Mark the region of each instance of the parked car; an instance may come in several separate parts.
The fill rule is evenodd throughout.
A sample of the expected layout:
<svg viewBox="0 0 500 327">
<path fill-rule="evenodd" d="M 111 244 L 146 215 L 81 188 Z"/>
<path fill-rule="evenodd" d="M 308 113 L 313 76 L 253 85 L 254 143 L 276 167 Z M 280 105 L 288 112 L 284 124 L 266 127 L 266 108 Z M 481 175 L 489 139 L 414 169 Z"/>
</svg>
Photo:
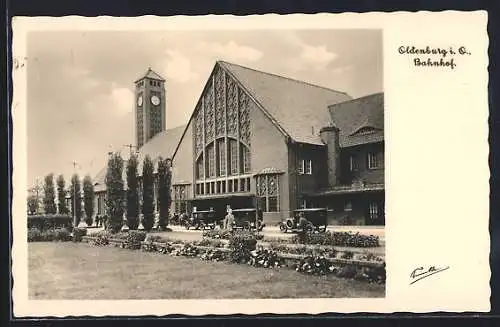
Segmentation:
<svg viewBox="0 0 500 327">
<path fill-rule="evenodd" d="M 196 230 L 201 229 L 205 229 L 207 228 L 214 229 L 217 224 L 219 220 L 216 216 L 216 212 L 213 210 L 207 210 L 203 211 L 197 211 L 192 213 L 188 219 L 183 219 L 181 222 L 188 231 L 193 226 Z"/>
<path fill-rule="evenodd" d="M 263 220 L 262 213 L 257 211 L 255 208 L 245 208 L 241 209 L 233 209 L 232 212 L 235 218 L 235 220 L 233 228 L 239 229 L 256 230 L 261 231 L 265 226 Z M 256 215 L 258 215 L 258 219 L 256 219 Z"/>
<path fill-rule="evenodd" d="M 282 221 L 279 225 L 281 231 L 285 233 L 289 231 L 294 232 L 299 232 L 303 231 L 310 232 L 325 232 L 327 228 L 327 208 L 308 208 L 306 209 L 299 209 L 295 210 L 293 216 Z"/>
</svg>

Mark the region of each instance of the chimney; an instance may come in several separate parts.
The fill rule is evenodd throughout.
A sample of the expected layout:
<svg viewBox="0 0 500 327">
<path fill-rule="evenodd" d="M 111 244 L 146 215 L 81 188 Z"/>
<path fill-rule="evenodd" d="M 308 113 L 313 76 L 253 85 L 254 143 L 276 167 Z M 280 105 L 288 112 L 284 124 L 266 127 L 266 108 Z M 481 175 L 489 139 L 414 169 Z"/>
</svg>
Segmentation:
<svg viewBox="0 0 500 327">
<path fill-rule="evenodd" d="M 327 154 L 328 176 L 328 183 L 330 187 L 335 186 L 339 183 L 340 173 L 340 153 L 339 134 L 339 130 L 335 125 L 329 124 L 331 125 L 323 127 L 320 131 L 320 137 L 322 141 L 327 147 Z"/>
</svg>

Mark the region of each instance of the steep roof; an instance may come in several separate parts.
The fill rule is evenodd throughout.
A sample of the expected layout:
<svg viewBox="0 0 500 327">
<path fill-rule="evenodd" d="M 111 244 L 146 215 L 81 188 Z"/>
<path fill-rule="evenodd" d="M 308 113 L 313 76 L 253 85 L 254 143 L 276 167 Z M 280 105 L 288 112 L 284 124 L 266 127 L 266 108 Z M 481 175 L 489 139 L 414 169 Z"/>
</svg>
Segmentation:
<svg viewBox="0 0 500 327">
<path fill-rule="evenodd" d="M 185 128 L 185 126 L 181 126 L 169 129 L 168 129 L 156 135 L 146 143 L 139 149 L 138 158 L 139 163 L 137 168 L 140 176 L 142 173 L 142 167 L 143 161 L 146 155 L 149 155 L 153 161 L 155 168 L 155 173 L 157 168 L 157 163 L 160 156 L 164 158 L 171 158 Z M 104 191 L 106 189 L 105 180 L 107 171 L 107 167 L 103 167 L 99 173 L 94 178 L 94 192 Z M 126 185 L 126 170 L 124 167 L 123 173 L 123 178 Z M 126 167 L 127 162 L 125 161 L 123 166 Z"/>
<path fill-rule="evenodd" d="M 331 105 L 328 108 L 331 117 L 331 121 L 340 129 L 340 147 L 346 147 L 369 143 L 379 142 L 384 140 L 384 93 L 377 93 L 348 101 Z"/>
<path fill-rule="evenodd" d="M 315 144 L 323 144 L 319 136 L 319 131 L 330 119 L 327 109 L 329 105 L 350 100 L 350 96 L 342 92 L 281 76 L 264 72 L 222 61 L 216 62 L 232 75 L 270 117 L 276 125 L 296 142 Z"/>
<path fill-rule="evenodd" d="M 158 74 L 149 67 L 145 74 L 144 74 L 135 81 L 136 82 L 137 82 L 145 78 L 147 78 L 161 81 L 165 81 L 165 79 Z"/>
</svg>

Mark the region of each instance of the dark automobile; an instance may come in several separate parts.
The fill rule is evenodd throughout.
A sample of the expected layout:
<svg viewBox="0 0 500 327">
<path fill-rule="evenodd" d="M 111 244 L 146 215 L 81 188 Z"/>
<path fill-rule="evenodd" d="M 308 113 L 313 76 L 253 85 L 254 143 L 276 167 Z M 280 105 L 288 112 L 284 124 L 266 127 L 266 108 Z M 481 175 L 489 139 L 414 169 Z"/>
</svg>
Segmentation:
<svg viewBox="0 0 500 327">
<path fill-rule="evenodd" d="M 256 230 L 261 231 L 265 226 L 263 220 L 262 213 L 253 208 L 245 208 L 243 209 L 232 209 L 232 213 L 234 217 L 234 224 L 233 228 L 239 229 Z M 258 215 L 258 219 L 256 219 L 256 215 Z"/>
<path fill-rule="evenodd" d="M 213 210 L 207 210 L 203 211 L 197 211 L 192 213 L 191 217 L 186 219 L 182 219 L 181 223 L 183 224 L 185 228 L 189 230 L 192 226 L 196 229 L 203 229 L 207 228 L 214 229 L 218 223 L 218 219 L 216 217 L 216 212 Z"/>
<path fill-rule="evenodd" d="M 280 223 L 280 230 L 285 233 L 289 231 L 296 232 L 304 231 L 309 232 L 325 232 L 327 227 L 327 208 L 309 208 L 307 209 L 299 209 L 294 211 L 293 217 L 288 218 Z"/>
</svg>

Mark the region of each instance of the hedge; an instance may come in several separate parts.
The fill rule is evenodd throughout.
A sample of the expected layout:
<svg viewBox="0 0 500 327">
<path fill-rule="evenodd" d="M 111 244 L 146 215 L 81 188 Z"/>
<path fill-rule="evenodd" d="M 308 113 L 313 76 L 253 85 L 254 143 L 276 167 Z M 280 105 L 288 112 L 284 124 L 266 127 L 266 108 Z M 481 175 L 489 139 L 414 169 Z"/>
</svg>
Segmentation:
<svg viewBox="0 0 500 327">
<path fill-rule="evenodd" d="M 57 228 L 70 228 L 73 223 L 73 218 L 68 215 L 55 214 L 51 215 L 29 215 L 27 220 L 28 222 L 28 229 L 32 229 L 35 228 L 41 231 L 52 229 L 53 231 Z"/>
<path fill-rule="evenodd" d="M 42 242 L 59 241 L 66 242 L 71 240 L 70 231 L 65 228 L 58 228 L 51 230 L 44 230 L 42 231 L 36 228 L 31 228 L 28 231 L 27 239 L 28 237 L 28 242 Z"/>
</svg>

